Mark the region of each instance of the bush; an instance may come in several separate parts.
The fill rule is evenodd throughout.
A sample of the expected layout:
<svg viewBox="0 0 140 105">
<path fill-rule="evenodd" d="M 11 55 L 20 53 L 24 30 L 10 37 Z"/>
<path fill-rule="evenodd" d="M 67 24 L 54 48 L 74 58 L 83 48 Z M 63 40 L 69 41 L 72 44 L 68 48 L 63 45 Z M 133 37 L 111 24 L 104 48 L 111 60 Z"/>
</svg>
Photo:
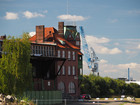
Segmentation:
<svg viewBox="0 0 140 105">
<path fill-rule="evenodd" d="M 125 95 L 129 95 L 137 97 L 140 97 L 140 87 L 139 85 L 134 83 L 128 84 L 125 83 L 125 81 L 114 79 L 108 77 L 104 77 L 104 78 L 99 76 L 95 76 L 92 74 L 88 75 L 87 77 L 87 75 L 83 75 L 83 79 L 81 85 L 81 94 L 90 94 L 93 98 L 96 97 L 111 97 L 113 95 L 119 96 L 123 94 Z"/>
</svg>

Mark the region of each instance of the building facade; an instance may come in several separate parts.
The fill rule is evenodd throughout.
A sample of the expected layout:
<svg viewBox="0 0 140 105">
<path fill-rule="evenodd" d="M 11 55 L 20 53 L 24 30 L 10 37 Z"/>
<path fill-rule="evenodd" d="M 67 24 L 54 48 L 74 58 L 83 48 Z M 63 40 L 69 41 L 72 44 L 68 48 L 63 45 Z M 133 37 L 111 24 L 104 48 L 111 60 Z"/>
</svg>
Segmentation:
<svg viewBox="0 0 140 105">
<path fill-rule="evenodd" d="M 31 57 L 31 61 L 33 68 L 33 73 L 34 89 L 37 90 L 61 90 L 63 94 L 63 97 L 67 97 L 71 96 L 74 97 L 78 97 L 80 94 L 80 81 L 81 83 L 80 75 L 83 73 L 82 68 L 82 56 L 80 44 L 81 44 L 79 31 L 78 33 L 76 27 L 77 26 L 66 25 L 65 27 L 64 22 L 59 22 L 58 25 L 58 30 L 57 30 L 53 27 L 44 27 L 44 25 L 36 26 L 36 35 L 35 35 L 30 38 L 31 44 L 31 52 L 32 50 Z"/>
</svg>

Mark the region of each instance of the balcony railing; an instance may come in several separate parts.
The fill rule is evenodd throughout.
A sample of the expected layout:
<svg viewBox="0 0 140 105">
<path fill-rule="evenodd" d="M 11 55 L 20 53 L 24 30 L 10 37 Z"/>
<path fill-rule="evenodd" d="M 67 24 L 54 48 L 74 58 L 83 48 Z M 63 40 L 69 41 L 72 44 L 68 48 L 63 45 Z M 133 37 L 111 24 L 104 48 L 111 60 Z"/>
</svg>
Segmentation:
<svg viewBox="0 0 140 105">
<path fill-rule="evenodd" d="M 31 56 L 41 56 L 54 57 L 56 56 L 56 50 L 54 46 L 43 46 L 35 45 L 31 45 Z"/>
</svg>

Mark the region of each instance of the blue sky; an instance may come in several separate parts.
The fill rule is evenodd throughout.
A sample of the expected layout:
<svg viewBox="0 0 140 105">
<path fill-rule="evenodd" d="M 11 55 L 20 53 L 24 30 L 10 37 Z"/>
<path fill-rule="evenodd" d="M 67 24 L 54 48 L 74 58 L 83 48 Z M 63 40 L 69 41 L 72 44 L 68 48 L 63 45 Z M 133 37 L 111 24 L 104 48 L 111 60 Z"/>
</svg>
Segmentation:
<svg viewBox="0 0 140 105">
<path fill-rule="evenodd" d="M 140 22 L 140 0 L 0 0 L 0 35 L 12 35 L 18 37 L 24 32 L 35 32 L 35 25 L 44 25 L 47 27 L 55 27 L 57 30 L 58 22 L 61 21 L 73 21 L 77 24 L 77 30 L 79 26 L 83 26 L 88 44 L 93 47 L 96 53 L 100 60 L 99 65 L 99 71 L 101 76 L 108 76 L 114 78 L 123 77 L 127 77 L 127 68 L 130 67 L 130 76 L 137 80 L 140 80 Z M 84 61 L 84 74 L 88 74 L 91 73 L 87 69 L 87 65 Z"/>
</svg>

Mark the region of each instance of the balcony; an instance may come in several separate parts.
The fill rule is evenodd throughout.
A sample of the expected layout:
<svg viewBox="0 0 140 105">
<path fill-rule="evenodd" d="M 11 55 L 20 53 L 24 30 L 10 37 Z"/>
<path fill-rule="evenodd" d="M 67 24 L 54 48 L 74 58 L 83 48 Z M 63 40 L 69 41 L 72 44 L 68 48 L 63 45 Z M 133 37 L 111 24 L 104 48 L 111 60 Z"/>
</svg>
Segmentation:
<svg viewBox="0 0 140 105">
<path fill-rule="evenodd" d="M 33 45 L 32 43 L 31 48 L 31 56 L 37 56 L 50 57 L 56 57 L 56 50 L 55 46 L 47 46 L 43 45 L 45 46 L 41 45 Z"/>
</svg>

